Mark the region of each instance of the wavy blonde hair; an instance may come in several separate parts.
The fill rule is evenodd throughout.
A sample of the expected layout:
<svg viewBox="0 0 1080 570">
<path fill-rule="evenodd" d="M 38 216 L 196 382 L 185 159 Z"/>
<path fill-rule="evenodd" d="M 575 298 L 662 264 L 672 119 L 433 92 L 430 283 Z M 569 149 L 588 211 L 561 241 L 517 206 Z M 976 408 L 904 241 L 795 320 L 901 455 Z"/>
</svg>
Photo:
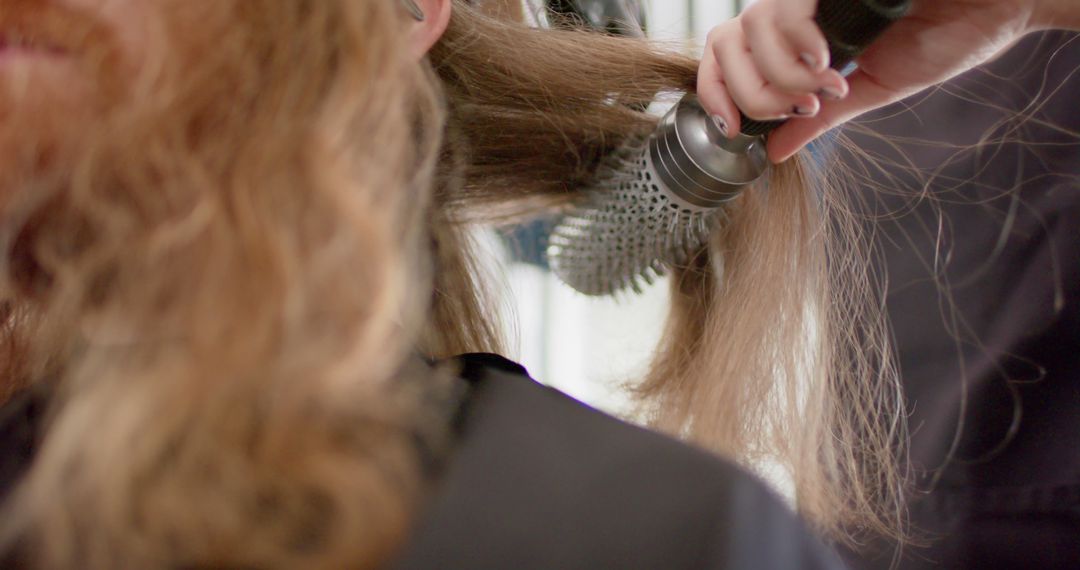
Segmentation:
<svg viewBox="0 0 1080 570">
<path fill-rule="evenodd" d="M 693 89 L 697 63 L 644 42 L 579 32 L 530 29 L 456 1 L 450 28 L 422 66 L 409 57 L 407 13 L 391 0 L 177 2 L 164 10 L 162 42 L 147 49 L 152 76 L 137 81 L 126 99 L 97 121 L 62 178 L 30 178 L 12 204 L 5 277 L 10 379 L 50 387 L 50 410 L 38 456 L 7 506 L 1 536 L 37 567 L 90 569 L 195 567 L 378 568 L 400 548 L 427 487 L 418 440 L 437 450 L 445 444 L 444 375 L 416 361 L 501 347 L 467 241 L 467 223 L 549 212 L 577 200 L 605 155 L 628 139 L 651 131 L 657 119 L 634 109 L 658 96 Z M 861 254 L 834 189 L 820 186 L 798 161 L 785 165 L 735 205 L 709 247 L 676 272 L 669 333 L 641 390 L 658 426 L 753 465 L 766 457 L 791 469 L 800 510 L 825 529 L 895 529 L 897 479 L 892 460 L 901 418 L 884 361 L 883 344 Z"/>
</svg>

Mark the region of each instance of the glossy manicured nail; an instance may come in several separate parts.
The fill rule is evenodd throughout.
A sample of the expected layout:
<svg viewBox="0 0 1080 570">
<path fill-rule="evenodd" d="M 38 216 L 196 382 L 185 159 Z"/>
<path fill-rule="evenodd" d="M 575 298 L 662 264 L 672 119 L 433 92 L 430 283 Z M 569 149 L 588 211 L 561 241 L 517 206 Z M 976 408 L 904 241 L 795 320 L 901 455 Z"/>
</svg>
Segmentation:
<svg viewBox="0 0 1080 570">
<path fill-rule="evenodd" d="M 724 137 L 728 137 L 729 135 L 728 126 L 726 120 L 721 117 L 717 115 L 711 117 L 715 125 Z"/>
<path fill-rule="evenodd" d="M 812 54 L 808 52 L 799 54 L 799 59 L 802 64 L 810 68 L 811 71 L 823 71 L 828 67 L 826 59 L 824 63 Z"/>
<path fill-rule="evenodd" d="M 818 60 L 811 54 L 807 52 L 800 53 L 800 60 L 808 67 L 813 70 L 818 70 Z"/>
<path fill-rule="evenodd" d="M 838 100 L 842 99 L 844 95 L 839 91 L 833 88 L 829 87 L 822 87 L 816 94 L 822 97 L 832 100 Z"/>
<path fill-rule="evenodd" d="M 816 114 L 816 110 L 810 107 L 805 107 L 797 105 L 793 107 L 792 112 L 795 116 L 807 117 Z"/>
</svg>

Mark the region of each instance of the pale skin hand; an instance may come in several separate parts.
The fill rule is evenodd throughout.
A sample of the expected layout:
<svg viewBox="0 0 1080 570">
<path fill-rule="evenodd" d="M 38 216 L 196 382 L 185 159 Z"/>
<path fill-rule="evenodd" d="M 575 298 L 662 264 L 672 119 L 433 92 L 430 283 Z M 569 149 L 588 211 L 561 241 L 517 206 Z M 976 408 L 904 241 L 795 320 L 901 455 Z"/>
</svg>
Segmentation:
<svg viewBox="0 0 1080 570">
<path fill-rule="evenodd" d="M 1080 29 L 1080 0 L 914 0 L 909 16 L 893 26 L 858 59 L 859 69 L 845 79 L 828 68 L 826 41 L 812 19 L 817 0 L 759 0 L 741 15 L 720 25 L 710 33 L 698 80 L 699 97 L 706 110 L 726 123 L 730 137 L 740 130 L 738 108 L 754 119 L 792 118 L 768 137 L 768 155 L 773 162 L 782 162 L 824 132 L 865 112 L 892 103 L 982 63 L 1027 32 L 1054 27 Z"/>
</svg>

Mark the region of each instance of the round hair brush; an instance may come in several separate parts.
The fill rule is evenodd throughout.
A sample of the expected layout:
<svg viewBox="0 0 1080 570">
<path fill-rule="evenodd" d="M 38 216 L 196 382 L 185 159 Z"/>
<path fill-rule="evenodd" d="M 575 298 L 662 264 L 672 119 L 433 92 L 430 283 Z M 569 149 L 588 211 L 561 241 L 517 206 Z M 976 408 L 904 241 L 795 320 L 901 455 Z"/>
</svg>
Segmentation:
<svg viewBox="0 0 1080 570">
<path fill-rule="evenodd" d="M 648 138 L 630 141 L 605 161 L 607 165 L 598 171 L 594 185 L 585 191 L 585 200 L 562 218 L 552 231 L 548 251 L 549 264 L 560 279 L 578 291 L 590 295 L 608 295 L 628 288 L 640 293 L 642 286 L 665 274 L 671 265 L 685 262 L 688 255 L 701 247 L 718 224 L 723 223 L 724 205 L 766 172 L 768 163 L 765 152 L 765 136 L 784 121 L 756 121 L 742 116 L 742 133 L 731 139 L 726 138 L 691 93 L 687 95 L 661 119 L 656 130 Z M 820 0 L 814 18 L 828 41 L 832 67 L 841 71 L 892 24 L 906 13 L 911 0 Z"/>
</svg>

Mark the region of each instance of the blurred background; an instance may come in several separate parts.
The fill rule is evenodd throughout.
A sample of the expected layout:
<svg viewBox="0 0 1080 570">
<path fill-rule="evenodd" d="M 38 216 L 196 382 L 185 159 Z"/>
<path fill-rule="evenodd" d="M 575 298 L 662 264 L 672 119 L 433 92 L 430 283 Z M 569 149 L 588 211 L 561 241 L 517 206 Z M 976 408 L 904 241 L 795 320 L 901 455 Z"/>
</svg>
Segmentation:
<svg viewBox="0 0 1080 570">
<path fill-rule="evenodd" d="M 504 327 L 511 341 L 511 356 L 526 366 L 534 378 L 604 411 L 625 415 L 631 410 L 624 386 L 640 377 L 651 356 L 665 321 L 668 290 L 666 279 L 639 294 L 627 293 L 616 299 L 584 297 L 564 285 L 546 269 L 543 259 L 545 229 L 541 223 L 514 231 L 511 236 L 483 236 L 484 246 L 491 250 L 489 258 L 499 260 L 489 271 L 502 299 L 502 314 L 508 315 Z M 748 0 L 524 0 L 534 24 L 545 24 L 548 9 L 576 12 L 594 24 L 619 33 L 640 33 L 629 19 L 637 19 L 649 37 L 673 41 L 673 45 L 700 52 L 706 33 L 714 26 L 736 14 Z"/>
</svg>

